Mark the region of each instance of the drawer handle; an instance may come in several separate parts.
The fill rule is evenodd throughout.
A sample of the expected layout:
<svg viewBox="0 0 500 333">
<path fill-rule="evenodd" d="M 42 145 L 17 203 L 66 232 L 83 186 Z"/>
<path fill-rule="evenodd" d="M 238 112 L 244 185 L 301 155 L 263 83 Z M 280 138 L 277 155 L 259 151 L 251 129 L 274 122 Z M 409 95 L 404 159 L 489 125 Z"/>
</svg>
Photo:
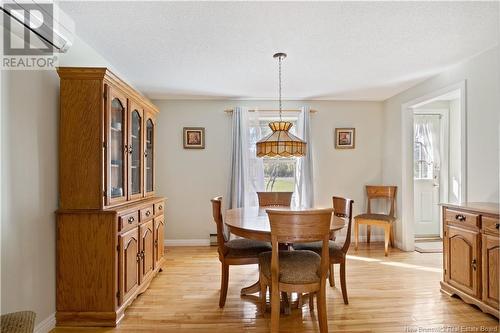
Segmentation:
<svg viewBox="0 0 500 333">
<path fill-rule="evenodd" d="M 455 216 L 456 220 L 463 221 L 467 220 L 466 219 L 466 218 L 465 216 L 461 214 L 458 214 Z"/>
<path fill-rule="evenodd" d="M 148 209 L 148 212 L 147 210 L 145 214 L 148 218 L 151 214 L 151 213 Z"/>
<path fill-rule="evenodd" d="M 474 271 L 477 270 L 477 260 L 475 259 L 473 259 L 471 265 Z"/>
<path fill-rule="evenodd" d="M 162 207 L 164 206 L 160 205 L 158 206 L 159 210 L 162 210 L 164 208 Z"/>
<path fill-rule="evenodd" d="M 135 218 L 132 216 L 128 218 L 128 223 L 131 224 L 135 221 Z"/>
<path fill-rule="evenodd" d="M 500 229 L 500 223 L 496 223 L 495 226 L 495 227 L 497 230 Z"/>
</svg>

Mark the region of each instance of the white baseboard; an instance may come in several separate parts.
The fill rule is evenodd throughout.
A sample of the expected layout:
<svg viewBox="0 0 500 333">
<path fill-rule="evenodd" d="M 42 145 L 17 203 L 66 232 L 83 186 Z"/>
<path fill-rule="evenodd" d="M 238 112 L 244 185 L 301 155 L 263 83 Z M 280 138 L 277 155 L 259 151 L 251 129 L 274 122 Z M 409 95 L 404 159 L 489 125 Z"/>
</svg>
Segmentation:
<svg viewBox="0 0 500 333">
<path fill-rule="evenodd" d="M 35 326 L 34 333 L 47 333 L 54 329 L 56 325 L 55 313 L 52 314 L 46 318 L 37 325 Z"/>
<path fill-rule="evenodd" d="M 167 239 L 164 241 L 164 245 L 167 246 L 210 246 L 210 239 L 206 238 L 208 239 Z"/>
</svg>

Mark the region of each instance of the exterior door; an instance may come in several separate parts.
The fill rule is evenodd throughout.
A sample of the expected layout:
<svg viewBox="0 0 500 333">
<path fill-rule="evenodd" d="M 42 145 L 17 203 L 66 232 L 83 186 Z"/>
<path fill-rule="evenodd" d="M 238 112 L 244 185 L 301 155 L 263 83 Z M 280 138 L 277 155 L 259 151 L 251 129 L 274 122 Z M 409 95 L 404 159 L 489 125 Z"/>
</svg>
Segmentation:
<svg viewBox="0 0 500 333">
<path fill-rule="evenodd" d="M 139 284 L 139 263 L 140 259 L 139 254 L 139 239 L 138 228 L 135 228 L 119 236 L 119 294 L 119 304 L 123 304 L 135 291 Z"/>
<path fill-rule="evenodd" d="M 142 283 L 151 274 L 153 270 L 154 260 L 154 237 L 153 220 L 151 220 L 141 225 L 140 226 L 140 255 L 141 259 L 140 264 L 140 282 Z"/>
<path fill-rule="evenodd" d="M 448 259 L 446 266 L 445 281 L 451 285 L 467 293 L 472 296 L 478 297 L 478 280 L 480 263 L 478 261 L 478 248 L 479 236 L 478 232 L 472 231 L 451 226 L 447 226 L 445 236 L 445 248 L 448 253 Z"/>
<path fill-rule="evenodd" d="M 155 268 L 158 267 L 159 262 L 164 255 L 164 217 L 163 215 L 154 219 L 154 258 Z"/>
<path fill-rule="evenodd" d="M 441 127 L 440 115 L 433 115 L 415 114 L 414 171 L 414 201 L 415 223 L 415 237 L 428 237 L 439 236 L 441 228 L 439 202 L 440 204 L 440 175 L 441 171 L 440 154 L 441 149 L 440 145 Z"/>
<path fill-rule="evenodd" d="M 498 309 L 499 305 L 500 283 L 499 277 L 500 267 L 500 242 L 498 236 L 483 234 L 482 237 L 482 260 L 483 258 L 482 267 L 483 269 L 482 274 L 483 280 L 482 278 L 483 301 L 488 304 Z"/>
<path fill-rule="evenodd" d="M 145 196 L 149 196 L 154 195 L 155 185 L 155 170 L 154 166 L 155 148 L 156 124 L 155 118 L 153 112 L 145 112 L 145 128 L 144 149 L 145 171 Z"/>
<path fill-rule="evenodd" d="M 143 142 L 143 117 L 144 113 L 142 108 L 141 108 L 135 103 L 131 103 L 129 118 L 129 141 L 128 145 L 129 161 L 129 199 L 135 199 L 143 197 Z"/>
<path fill-rule="evenodd" d="M 106 129 L 107 127 L 105 150 L 106 148 L 106 182 L 105 199 L 106 205 L 108 205 L 126 201 L 127 197 L 127 153 L 128 149 L 127 144 L 127 99 L 120 91 L 110 86 L 106 86 L 106 106 L 107 110 L 106 115 Z"/>
</svg>

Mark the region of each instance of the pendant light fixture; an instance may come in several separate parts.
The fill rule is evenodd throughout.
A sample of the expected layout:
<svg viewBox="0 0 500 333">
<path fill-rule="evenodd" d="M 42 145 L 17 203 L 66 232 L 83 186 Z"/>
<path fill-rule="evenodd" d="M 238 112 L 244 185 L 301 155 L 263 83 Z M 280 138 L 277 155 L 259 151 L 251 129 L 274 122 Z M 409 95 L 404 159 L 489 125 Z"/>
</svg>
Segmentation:
<svg viewBox="0 0 500 333">
<path fill-rule="evenodd" d="M 289 132 L 290 128 L 294 125 L 290 122 L 282 120 L 282 89 L 281 70 L 282 60 L 288 56 L 284 53 L 276 53 L 273 57 L 278 59 L 279 69 L 279 121 L 270 122 L 269 126 L 273 132 L 256 143 L 257 148 L 256 153 L 257 157 L 293 157 L 291 156 L 299 157 L 304 156 L 306 152 L 306 142 L 295 136 Z"/>
</svg>

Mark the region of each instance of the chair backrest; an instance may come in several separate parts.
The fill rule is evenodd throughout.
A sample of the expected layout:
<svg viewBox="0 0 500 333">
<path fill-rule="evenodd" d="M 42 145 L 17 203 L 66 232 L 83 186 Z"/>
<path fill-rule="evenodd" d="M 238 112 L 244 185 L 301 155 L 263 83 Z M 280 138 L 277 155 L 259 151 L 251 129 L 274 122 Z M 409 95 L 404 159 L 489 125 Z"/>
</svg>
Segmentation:
<svg viewBox="0 0 500 333">
<path fill-rule="evenodd" d="M 224 227 L 222 213 L 222 197 L 220 196 L 212 199 L 211 199 L 213 214 L 213 219 L 216 224 L 217 228 L 217 241 L 218 245 L 219 253 L 223 254 L 224 252 L 224 246 L 227 240 L 224 231 Z"/>
<path fill-rule="evenodd" d="M 367 196 L 368 200 L 367 205 L 367 213 L 371 214 L 371 203 L 372 199 L 388 199 L 390 206 L 390 210 L 388 214 L 389 216 L 394 217 L 395 209 L 395 201 L 397 189 L 397 186 L 371 186 L 367 185 L 366 188 Z"/>
<path fill-rule="evenodd" d="M 352 214 L 352 209 L 354 201 L 353 200 L 340 197 L 332 196 L 334 216 L 347 220 L 347 227 L 346 238 L 342 247 L 342 252 L 347 253 L 349 247 L 351 242 L 351 236 Z"/>
<path fill-rule="evenodd" d="M 333 209 L 318 209 L 302 211 L 280 210 L 270 209 L 266 211 L 270 220 L 272 251 L 271 268 L 273 280 L 277 281 L 279 274 L 279 258 L 278 254 L 279 248 L 279 243 L 292 243 L 305 242 L 322 241 L 321 264 L 321 277 L 325 278 L 329 268 L 329 244 L 330 228 L 332 217 Z"/>
<path fill-rule="evenodd" d="M 293 193 L 294 192 L 257 192 L 259 204 L 259 206 L 290 206 L 291 204 L 291 200 Z"/>
</svg>

